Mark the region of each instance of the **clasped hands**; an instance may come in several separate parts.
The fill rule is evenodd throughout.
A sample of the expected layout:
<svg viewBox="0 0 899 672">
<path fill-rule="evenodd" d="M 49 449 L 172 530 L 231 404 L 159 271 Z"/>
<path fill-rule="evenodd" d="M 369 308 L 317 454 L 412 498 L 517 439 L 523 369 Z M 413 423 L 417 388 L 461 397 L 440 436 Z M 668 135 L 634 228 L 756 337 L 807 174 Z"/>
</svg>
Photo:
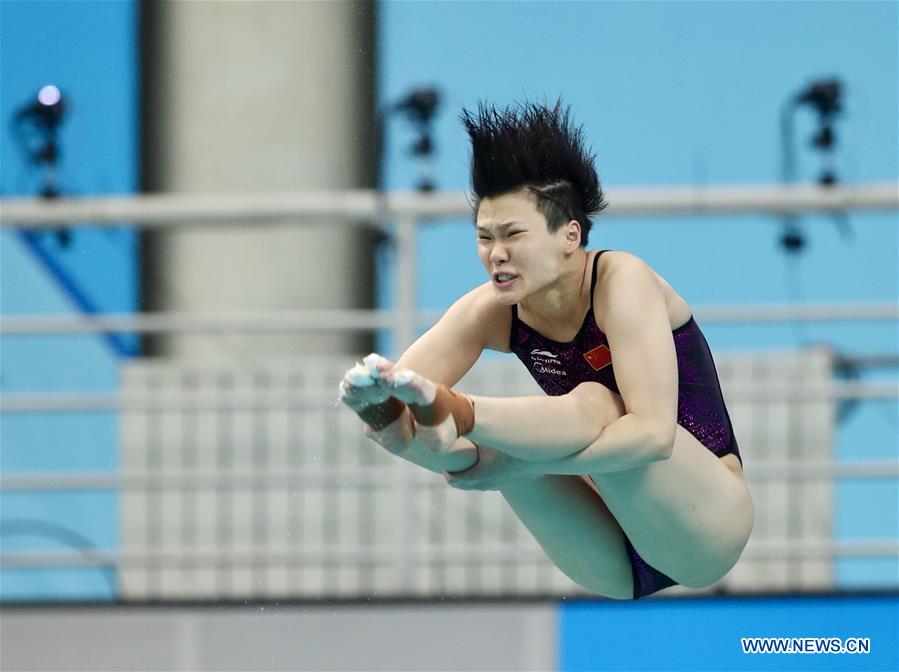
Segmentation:
<svg viewBox="0 0 899 672">
<path fill-rule="evenodd" d="M 391 453 L 444 475 L 448 484 L 460 490 L 497 490 L 508 483 L 539 475 L 530 472 L 529 463 L 482 444 L 476 444 L 458 436 L 458 422 L 445 421 L 435 425 L 422 424 L 421 418 L 429 416 L 438 391 L 437 384 L 412 371 L 398 366 L 385 358 L 373 353 L 347 371 L 339 386 L 339 399 L 364 420 L 366 435 Z M 461 471 L 449 471 L 448 464 L 458 465 L 462 453 L 471 453 L 474 447 L 478 459 L 471 466 L 463 466 Z M 420 419 L 413 414 L 413 408 Z"/>
</svg>

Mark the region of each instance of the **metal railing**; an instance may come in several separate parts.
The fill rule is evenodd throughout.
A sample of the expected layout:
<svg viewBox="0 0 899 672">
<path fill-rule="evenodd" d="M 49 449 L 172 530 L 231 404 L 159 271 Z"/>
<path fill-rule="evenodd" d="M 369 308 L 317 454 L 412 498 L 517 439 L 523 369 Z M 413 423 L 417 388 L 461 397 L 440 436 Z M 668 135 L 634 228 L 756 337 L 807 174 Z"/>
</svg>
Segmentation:
<svg viewBox="0 0 899 672">
<path fill-rule="evenodd" d="M 117 472 L 21 473 L 0 475 L 0 493 L 116 493 L 121 501 L 137 496 L 145 521 L 138 522 L 137 545 L 124 543 L 121 549 L 87 549 L 76 551 L 5 551 L 0 558 L 2 569 L 116 568 L 122 592 L 131 598 L 171 596 L 173 591 L 190 589 L 160 575 L 188 576 L 193 566 L 215 574 L 215 592 L 190 595 L 229 596 L 230 572 L 251 571 L 257 582 L 278 571 L 303 572 L 318 566 L 359 572 L 361 567 L 387 572 L 391 579 L 377 584 L 377 590 L 406 595 L 409 575 L 437 576 L 447 562 L 477 570 L 484 565 L 543 567 L 547 561 L 540 550 L 516 532 L 499 544 L 488 534 L 473 545 L 448 532 L 457 517 L 482 495 L 466 493 L 439 494 L 448 488 L 436 476 L 422 473 L 366 443 L 348 412 L 333 405 L 333 393 L 314 388 L 285 390 L 277 383 L 256 388 L 232 384 L 226 391 L 174 386 L 151 373 L 161 388 L 141 390 L 127 385 L 123 393 L 94 395 L 7 395 L 0 403 L 5 417 L 36 412 L 116 412 L 122 424 L 140 422 L 136 431 L 119 430 L 131 456 Z M 261 522 L 274 501 L 291 502 L 298 492 L 319 504 L 322 530 L 340 527 L 347 521 L 326 520 L 329 507 L 379 513 L 394 521 L 389 539 L 373 539 L 369 544 L 337 537 L 330 544 L 314 534 L 309 540 L 270 520 L 264 537 L 254 545 L 246 532 L 229 533 L 230 543 L 210 543 L 207 533 L 182 539 L 186 517 L 195 516 L 194 527 L 222 529 L 222 512 L 198 514 L 199 499 L 212 496 L 214 509 L 237 510 L 250 507 Z M 841 460 L 802 456 L 804 450 L 772 451 L 762 456 L 750 437 L 745 472 L 756 494 L 766 489 L 786 495 L 806 488 L 812 499 L 798 499 L 789 509 L 794 513 L 814 504 L 818 485 L 841 482 L 894 482 L 899 476 L 899 460 Z M 792 416 L 802 416 L 808 407 L 828 408 L 841 399 L 893 400 L 899 397 L 899 386 L 889 382 L 804 382 L 788 375 L 780 380 L 744 380 L 739 373 L 721 378 L 730 410 L 785 407 Z M 859 557 L 898 558 L 896 540 L 834 539 L 806 535 L 780 538 L 760 533 L 740 563 L 778 566 Z M 237 430 L 231 417 L 240 412 L 253 416 L 245 421 L 257 425 L 251 440 L 265 446 L 261 463 L 229 465 L 223 454 L 249 434 Z M 498 500 L 493 506 L 477 505 L 478 513 L 465 513 L 465 524 L 478 529 L 504 529 L 511 515 Z M 324 435 L 312 432 L 320 448 L 296 435 L 271 433 L 279 418 L 291 417 L 300 425 L 319 417 Z M 493 362 L 496 368 L 472 383 L 472 389 L 495 395 L 485 383 L 502 379 L 500 364 L 515 372 L 522 368 L 515 363 Z M 573 585 L 543 580 L 541 592 L 577 593 Z M 284 450 L 300 440 L 306 457 L 284 458 Z M 767 506 L 759 495 L 761 521 L 782 509 Z M 175 421 L 180 428 L 174 434 L 151 428 Z M 445 499 L 447 509 L 439 516 L 429 503 Z M 203 433 L 198 426 L 202 417 L 217 424 Z M 333 453 L 336 444 L 342 453 L 326 463 L 322 457 Z M 436 543 L 425 530 L 441 529 Z M 408 515 L 417 510 L 424 519 L 415 523 Z M 302 589 L 292 584 L 283 589 L 288 595 Z M 158 517 L 164 505 L 171 509 L 169 517 Z M 523 590 L 513 581 L 506 591 Z M 216 452 L 199 463 L 197 455 Z M 508 394 L 525 394 L 513 385 Z M 164 530 L 179 530 L 173 540 Z M 178 380 L 197 375 L 186 371 Z M 319 452 L 319 463 L 308 456 Z"/>
<path fill-rule="evenodd" d="M 397 248 L 396 311 L 293 311 L 258 313 L 158 314 L 85 316 L 2 316 L 0 333 L 4 338 L 38 334 L 235 332 L 394 329 L 399 347 L 412 341 L 417 329 L 435 323 L 439 313 L 416 311 L 413 289 L 417 284 L 416 231 L 422 220 L 440 217 L 470 217 L 470 206 L 464 195 L 384 195 L 371 192 L 340 192 L 324 194 L 166 195 L 49 201 L 25 199 L 0 200 L 0 227 L 51 228 L 74 222 L 92 226 L 168 227 L 173 225 L 225 227 L 250 220 L 275 224 L 324 217 L 352 226 L 374 226 L 392 230 Z M 0 476 L 0 491 L 12 493 L 39 492 L 135 491 L 162 492 L 167 488 L 186 493 L 202 489 L 258 491 L 265 488 L 373 488 L 398 482 L 396 513 L 406 512 L 419 494 L 434 497 L 432 483 L 377 461 L 361 470 L 340 465 L 284 468 L 279 471 L 194 469 L 188 472 L 176 468 L 107 473 L 26 473 Z M 392 545 L 305 547 L 299 555 L 296 548 L 269 546 L 263 548 L 211 547 L 93 550 L 78 552 L 3 552 L 0 568 L 118 567 L 122 572 L 138 567 L 180 566 L 201 563 L 231 566 L 289 566 L 309 561 L 342 564 L 364 561 L 391 569 L 399 587 L 415 563 L 472 562 L 470 548 L 453 541 L 444 542 L 436 559 L 433 547 L 419 546 L 404 525 Z M 899 184 L 887 183 L 861 186 L 722 187 L 610 190 L 608 216 L 767 213 L 777 215 L 810 211 L 899 210 Z M 197 392 L 165 398 L 146 392 L 75 394 L 7 394 L 0 396 L 0 412 L 7 414 L 108 412 L 125 414 L 175 412 L 293 411 L 315 413 L 323 410 L 321 394 L 250 389 L 230 389 L 226 399 L 215 393 Z M 703 324 L 847 321 L 895 322 L 899 317 L 897 304 L 780 306 L 699 306 L 693 315 Z M 747 477 L 763 482 L 788 480 L 802 485 L 839 479 L 896 479 L 899 473 L 897 460 L 845 461 L 815 459 L 755 460 L 746 465 Z M 767 385 L 731 386 L 727 403 L 814 403 L 853 399 L 884 400 L 899 398 L 899 386 L 891 382 L 833 382 L 802 387 Z M 897 558 L 899 546 L 895 540 L 838 540 L 816 537 L 799 539 L 766 539 L 747 551 L 746 559 L 822 559 L 859 556 Z M 508 560 L 509 547 L 481 543 L 475 563 Z M 517 543 L 512 551 L 526 563 L 546 560 L 535 546 Z M 895 364 L 894 355 L 874 359 Z"/>
<path fill-rule="evenodd" d="M 471 217 L 471 204 L 465 194 L 383 193 L 359 190 L 330 192 L 283 192 L 240 194 L 148 194 L 122 197 L 45 199 L 0 199 L 0 228 L 49 229 L 74 222 L 93 227 L 121 227 L 154 228 L 240 225 L 251 219 L 255 224 L 297 222 L 324 217 L 343 226 L 374 226 L 393 232 L 397 254 L 393 324 L 399 351 L 413 342 L 417 324 L 414 290 L 417 278 L 417 225 L 425 219 Z M 818 185 L 694 186 L 659 188 L 607 188 L 608 217 L 625 217 L 667 214 L 698 215 L 765 213 L 778 216 L 812 211 L 834 213 L 856 210 L 894 211 L 899 209 L 899 182 L 822 187 Z M 373 311 L 299 311 L 288 316 L 270 316 L 266 319 L 288 319 L 312 329 L 332 328 L 381 327 L 386 315 Z M 183 319 L 202 321 L 210 318 L 189 316 Z M 162 316 L 146 316 L 140 320 L 159 320 Z M 216 319 L 235 320 L 234 315 Z"/>
</svg>

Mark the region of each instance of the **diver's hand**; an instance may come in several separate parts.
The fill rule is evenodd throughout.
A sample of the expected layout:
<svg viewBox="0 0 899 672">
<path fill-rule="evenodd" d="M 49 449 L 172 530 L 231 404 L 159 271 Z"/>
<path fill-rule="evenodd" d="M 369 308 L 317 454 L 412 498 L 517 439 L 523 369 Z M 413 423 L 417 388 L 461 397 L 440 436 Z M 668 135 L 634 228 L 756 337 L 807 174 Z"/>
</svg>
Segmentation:
<svg viewBox="0 0 899 672">
<path fill-rule="evenodd" d="M 365 358 L 364 363 L 358 363 L 346 372 L 339 386 L 339 399 L 364 421 L 364 431 L 367 436 L 393 454 L 401 455 L 410 447 L 414 433 L 414 428 L 407 408 L 404 403 L 392 397 L 390 391 L 376 384 L 379 375 L 378 366 L 380 356 L 374 353 Z"/>
<path fill-rule="evenodd" d="M 436 383 L 413 371 L 396 365 L 382 357 L 378 364 L 378 378 L 376 384 L 394 397 L 407 403 L 415 422 L 416 441 L 421 448 L 438 456 L 444 456 L 451 450 L 458 439 L 470 430 L 474 422 L 474 408 L 469 397 L 451 390 L 444 385 Z"/>
<path fill-rule="evenodd" d="M 389 391 L 377 385 L 379 375 L 379 359 L 384 359 L 373 353 L 364 358 L 362 363 L 358 362 L 345 373 L 339 385 L 339 399 L 355 412 L 359 413 L 369 406 L 383 403 L 392 396 Z"/>
<path fill-rule="evenodd" d="M 414 420 L 413 410 L 426 416 L 431 409 L 414 406 L 410 409 L 404 402 L 408 399 L 426 404 L 436 398 L 427 394 L 428 390 L 436 390 L 437 386 L 432 382 L 405 369 L 398 369 L 394 363 L 374 353 L 345 373 L 340 385 L 340 399 L 365 422 L 364 432 L 367 436 L 393 454 L 435 473 L 442 474 L 448 469 L 456 469 L 472 464 L 476 456 L 474 444 L 466 440 L 458 440 L 452 416 L 437 426 L 421 425 Z"/>
</svg>

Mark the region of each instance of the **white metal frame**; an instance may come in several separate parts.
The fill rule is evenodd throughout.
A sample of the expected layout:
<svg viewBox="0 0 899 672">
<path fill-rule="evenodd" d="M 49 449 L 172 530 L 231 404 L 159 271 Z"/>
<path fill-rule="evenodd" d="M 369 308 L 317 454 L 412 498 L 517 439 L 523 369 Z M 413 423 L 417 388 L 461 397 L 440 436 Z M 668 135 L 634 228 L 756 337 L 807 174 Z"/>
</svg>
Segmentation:
<svg viewBox="0 0 899 672">
<path fill-rule="evenodd" d="M 67 552 L 15 552 L 3 554 L 0 567 L 8 569 L 38 567 L 42 568 L 115 566 L 123 567 L 170 563 L 175 565 L 189 558 L 190 562 L 224 565 L 247 565 L 259 563 L 262 559 L 274 565 L 285 565 L 306 560 L 357 562 L 361 560 L 372 560 L 384 565 L 393 565 L 397 562 L 396 548 L 392 546 L 377 547 L 360 551 L 356 546 L 330 546 L 319 548 L 305 548 L 301 557 L 291 550 L 235 548 L 223 553 L 217 549 L 193 548 L 189 554 L 162 548 L 151 552 L 88 550 L 78 554 Z M 807 540 L 803 543 L 788 539 L 767 542 L 745 552 L 746 559 L 810 558 L 829 559 L 836 557 L 899 557 L 899 541 L 837 541 L 830 539 Z M 449 560 L 464 562 L 471 559 L 469 548 L 463 547 L 443 546 L 440 561 Z M 477 561 L 508 558 L 509 550 L 498 543 L 494 548 L 482 546 Z M 433 549 L 407 546 L 409 559 L 424 563 L 433 559 Z M 542 558 L 540 550 L 522 551 L 531 555 L 521 560 Z"/>
<path fill-rule="evenodd" d="M 347 225 L 392 228 L 397 248 L 396 311 L 333 310 L 266 313 L 155 314 L 87 316 L 4 316 L 0 324 L 2 335 L 132 332 L 178 333 L 201 331 L 366 330 L 394 328 L 399 348 L 411 343 L 418 327 L 434 323 L 438 313 L 416 311 L 416 228 L 427 218 L 471 217 L 471 206 L 465 194 L 381 194 L 374 192 L 356 191 L 323 193 L 167 194 L 75 199 L 0 199 L 0 228 L 50 229 L 65 225 L 156 229 L 205 226 L 225 227 L 245 223 L 293 224 L 324 216 Z M 694 187 L 608 190 L 609 216 L 748 214 L 764 213 L 776 216 L 806 212 L 840 213 L 849 210 L 899 210 L 899 182 L 862 185 L 842 185 L 826 188 L 815 185 Z M 858 305 L 754 306 L 748 307 L 710 306 L 695 311 L 702 323 L 727 323 L 860 320 L 891 321 L 899 320 L 899 306 L 892 304 Z M 40 395 L 17 394 L 0 397 L 2 413 L 134 410 L 158 405 L 148 397 L 114 394 Z M 865 478 L 896 478 L 899 466 L 893 459 L 851 463 L 826 461 L 756 463 L 750 468 L 765 477 L 810 480 L 842 477 Z M 160 475 L 82 473 L 63 475 L 26 474 L 0 477 L 2 491 L 116 489 L 156 483 Z M 121 566 L 184 558 L 160 548 L 159 552 L 5 553 L 0 558 L 1 567 Z M 873 556 L 897 557 L 899 542 L 852 542 L 827 540 L 773 542 L 752 550 L 759 557 L 804 557 Z M 803 398 L 897 398 L 899 386 L 891 383 L 840 383 L 803 392 Z M 228 400 L 233 407 L 264 405 L 308 406 L 316 401 L 291 395 L 264 395 L 248 390 L 245 399 L 239 393 Z M 258 483 L 258 474 L 200 474 L 174 476 L 187 485 L 201 483 Z M 294 484 L 298 478 L 318 483 L 376 480 L 377 474 L 312 473 L 307 470 L 302 474 L 283 473 Z M 258 562 L 260 551 L 230 551 L 229 558 L 199 549 L 190 558 L 239 564 Z M 175 401 L 179 408 L 221 408 L 221 399 Z M 375 549 L 377 558 L 388 564 L 397 562 L 396 548 Z M 422 484 L 410 479 L 397 504 L 400 513 L 407 509 L 409 490 Z M 289 552 L 263 551 L 269 560 L 290 562 L 296 559 Z M 354 549 L 327 549 L 321 551 L 329 560 L 337 553 L 352 560 Z M 771 388 L 759 390 L 748 388 L 738 393 L 771 399 Z M 449 556 L 463 558 L 464 549 L 449 549 Z M 413 548 L 407 562 L 428 551 Z M 402 577 L 407 569 L 401 562 L 396 571 Z M 400 539 L 401 545 L 409 548 L 409 539 Z"/>
<path fill-rule="evenodd" d="M 376 485 L 385 483 L 395 470 L 371 466 L 363 474 L 357 470 L 310 470 L 286 470 L 272 474 L 261 474 L 255 471 L 226 474 L 215 472 L 186 474 L 178 471 L 126 475 L 101 472 L 84 472 L 58 475 L 28 474 L 0 476 L 0 491 L 52 491 L 123 490 L 129 488 L 141 488 L 163 483 L 188 487 L 207 487 L 211 486 L 246 487 L 283 484 L 304 485 L 340 484 L 345 485 Z M 748 474 L 769 480 L 773 478 L 806 481 L 846 478 L 882 479 L 899 478 L 899 463 L 894 460 L 864 460 L 850 461 L 805 460 L 801 461 L 756 461 L 746 468 Z"/>
<path fill-rule="evenodd" d="M 174 398 L 161 401 L 156 397 L 134 393 L 86 393 L 68 394 L 64 393 L 42 394 L 30 393 L 0 395 L 0 413 L 69 412 L 75 413 L 155 410 L 236 410 L 240 409 L 307 408 L 320 405 L 321 401 L 319 397 L 278 392 L 264 392 L 248 389 L 233 391 L 225 401 L 215 394 L 194 393 L 188 398 Z M 899 384 L 887 382 L 836 382 L 829 385 L 809 386 L 799 389 L 779 389 L 770 385 L 749 385 L 731 390 L 727 397 L 732 400 L 785 401 L 839 399 L 886 399 L 899 398 Z"/>
</svg>

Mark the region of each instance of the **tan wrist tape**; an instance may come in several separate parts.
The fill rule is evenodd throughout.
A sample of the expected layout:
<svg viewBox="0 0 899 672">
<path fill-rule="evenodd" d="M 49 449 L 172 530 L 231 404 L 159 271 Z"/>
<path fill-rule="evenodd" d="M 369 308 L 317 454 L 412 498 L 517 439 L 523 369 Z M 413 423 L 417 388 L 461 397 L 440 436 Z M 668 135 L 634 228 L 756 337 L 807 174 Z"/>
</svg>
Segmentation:
<svg viewBox="0 0 899 672">
<path fill-rule="evenodd" d="M 391 397 L 380 404 L 367 406 L 364 410 L 358 412 L 358 416 L 374 431 L 380 431 L 398 419 L 403 413 L 406 407 L 405 403 L 393 397 Z"/>
<path fill-rule="evenodd" d="M 441 424 L 448 416 L 452 415 L 459 436 L 465 436 L 474 428 L 474 405 L 470 398 L 466 395 L 454 392 L 441 383 L 437 388 L 437 393 L 433 403 L 429 405 L 421 405 L 409 404 L 410 409 L 417 422 L 424 426 L 435 426 Z"/>
</svg>

